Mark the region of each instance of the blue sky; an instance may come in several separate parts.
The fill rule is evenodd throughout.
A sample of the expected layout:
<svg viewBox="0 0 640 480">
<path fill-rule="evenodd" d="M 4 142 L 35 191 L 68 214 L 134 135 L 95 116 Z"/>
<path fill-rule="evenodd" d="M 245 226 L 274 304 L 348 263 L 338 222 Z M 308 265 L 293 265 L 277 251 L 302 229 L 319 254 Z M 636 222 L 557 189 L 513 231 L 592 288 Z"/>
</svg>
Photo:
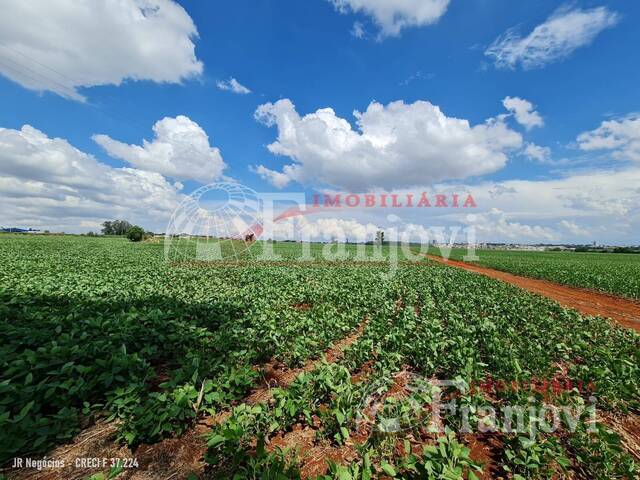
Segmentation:
<svg viewBox="0 0 640 480">
<path fill-rule="evenodd" d="M 369 0 L 245 1 L 226 2 L 130 0 L 132 12 L 148 7 L 154 16 L 171 22 L 144 28 L 114 20 L 113 29 L 91 31 L 91 7 L 78 8 L 62 0 L 42 4 L 42 20 L 29 17 L 36 11 L 16 5 L 13 24 L 0 20 L 0 127 L 6 138 L 0 137 L 0 172 L 12 186 L 39 182 L 39 189 L 72 188 L 76 199 L 51 207 L 42 192 L 29 196 L 11 189 L 1 194 L 24 209 L 0 219 L 0 224 L 84 231 L 99 223 L 108 210 L 103 200 L 37 170 L 34 142 L 16 134 L 26 124 L 50 139 L 58 138 L 99 163 L 115 169 L 141 167 L 139 153 L 113 154 L 123 144 L 139 146 L 154 139 L 153 125 L 162 119 L 184 116 L 204 131 L 226 167 L 197 175 L 179 174 L 179 157 L 169 170 L 144 164 L 142 171 L 163 175 L 169 186 L 180 180 L 182 187 L 166 205 L 208 181 L 229 177 L 258 191 L 371 190 L 441 189 L 457 185 L 482 197 L 477 214 L 486 240 L 553 241 L 636 243 L 637 194 L 629 183 L 638 179 L 640 128 L 635 116 L 640 109 L 639 3 L 623 1 L 586 1 L 561 4 L 553 1 L 424 0 L 434 7 L 425 13 L 418 1 Z M 373 101 L 386 111 L 396 100 L 404 103 L 397 114 L 369 120 L 372 129 L 391 121 L 392 132 L 406 124 L 417 127 L 416 136 L 398 140 L 391 156 L 376 141 L 363 138 L 352 112 L 365 112 Z M 438 108 L 445 119 L 465 119 L 472 128 L 493 119 L 507 129 L 487 135 L 452 129 L 435 138 L 420 133 L 420 125 L 438 117 L 432 111 L 408 107 L 422 101 Z M 334 112 L 320 134 L 324 140 L 303 142 L 317 133 L 311 123 L 297 125 L 295 143 L 280 141 L 280 156 L 268 150 L 286 125 L 275 119 L 278 115 L 312 115 L 328 107 Z M 334 152 L 345 165 L 324 166 L 322 142 L 333 135 L 331 121 L 349 121 L 355 148 Z M 167 221 L 159 211 L 117 204 L 116 211 L 157 229 Z M 523 124 L 502 103 L 507 96 L 529 103 L 528 113 L 537 112 L 540 123 Z M 437 219 L 420 212 L 409 212 L 407 225 L 470 223 L 449 212 Z M 130 53 L 130 42 L 159 42 L 169 34 L 176 36 L 154 54 Z M 303 165 L 274 186 L 255 171 L 259 165 L 271 172 L 286 172 L 285 165 Z M 366 212 L 344 216 L 347 221 L 384 224 L 387 212 Z M 458 153 L 477 149 L 491 144 L 486 158 L 469 157 L 449 170 Z M 218 83 L 233 78 L 252 92 L 241 94 L 219 88 Z M 557 49 L 554 55 L 543 49 L 519 51 L 527 38 Z M 364 173 L 358 166 L 378 162 L 385 165 L 381 173 Z M 544 25 L 555 25 L 555 34 L 526 37 Z M 469 132 L 470 144 L 448 147 L 455 137 Z M 271 122 L 253 116 L 260 105 L 267 104 Z M 496 184 L 514 192 L 505 195 L 487 193 Z M 95 134 L 107 135 L 110 148 L 93 140 Z M 537 188 L 547 203 L 535 204 Z M 105 74 L 98 61 L 119 74 Z M 185 42 L 195 45 L 192 57 L 184 47 Z M 557 194 L 570 187 L 576 195 Z M 490 53 L 493 44 L 503 62 Z M 613 222 L 619 223 L 602 228 L 603 219 Z M 295 105 L 289 111 L 279 100 Z M 616 122 L 598 131 L 604 121 Z M 37 153 L 51 159 L 52 151 Z M 390 11 L 395 21 L 383 16 Z M 69 39 L 59 38 L 67 30 Z"/>
</svg>

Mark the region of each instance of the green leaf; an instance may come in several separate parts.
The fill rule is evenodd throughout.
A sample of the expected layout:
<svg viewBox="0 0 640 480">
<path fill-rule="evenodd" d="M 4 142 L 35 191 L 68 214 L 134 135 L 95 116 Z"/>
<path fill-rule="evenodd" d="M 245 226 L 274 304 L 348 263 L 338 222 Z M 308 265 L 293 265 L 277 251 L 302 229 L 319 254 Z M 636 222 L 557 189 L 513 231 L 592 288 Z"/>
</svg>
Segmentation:
<svg viewBox="0 0 640 480">
<path fill-rule="evenodd" d="M 352 476 L 350 472 L 346 467 L 342 466 L 338 466 L 337 473 L 336 471 L 338 480 L 352 480 Z"/>
<path fill-rule="evenodd" d="M 381 464 L 381 467 L 384 473 L 392 477 L 396 477 L 396 471 L 394 467 L 390 464 L 387 462 L 383 460 Z"/>
<path fill-rule="evenodd" d="M 438 453 L 438 449 L 435 446 L 431 445 L 427 445 L 423 447 L 423 451 L 428 454 L 436 454 Z"/>
<path fill-rule="evenodd" d="M 26 416 L 29 412 L 33 406 L 35 402 L 31 401 L 23 407 L 18 415 L 13 419 L 14 423 L 16 423 L 22 421 Z"/>
</svg>

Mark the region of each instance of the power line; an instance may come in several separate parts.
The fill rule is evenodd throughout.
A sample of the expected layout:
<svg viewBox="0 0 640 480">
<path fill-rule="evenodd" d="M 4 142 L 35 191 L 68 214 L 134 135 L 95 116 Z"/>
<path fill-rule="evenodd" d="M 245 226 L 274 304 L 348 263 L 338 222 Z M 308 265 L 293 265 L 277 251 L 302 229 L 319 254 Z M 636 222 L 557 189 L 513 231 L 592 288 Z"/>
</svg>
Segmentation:
<svg viewBox="0 0 640 480">
<path fill-rule="evenodd" d="M 74 80 L 68 77 L 60 72 L 45 64 L 39 61 L 19 50 L 13 47 L 4 44 L 0 44 L 0 47 L 10 50 L 20 55 L 45 68 L 67 80 L 73 84 L 77 84 Z"/>
<path fill-rule="evenodd" d="M 8 57 L 0 58 L 0 64 L 13 71 L 20 76 L 26 77 L 32 80 L 38 85 L 54 84 L 60 87 L 62 91 L 71 97 L 76 97 L 80 96 L 76 91 L 68 86 L 61 83 L 60 82 L 37 71 Z M 8 61 L 14 64 L 14 68 L 1 61 Z M 39 79 L 25 72 L 25 70 L 40 77 Z"/>
</svg>

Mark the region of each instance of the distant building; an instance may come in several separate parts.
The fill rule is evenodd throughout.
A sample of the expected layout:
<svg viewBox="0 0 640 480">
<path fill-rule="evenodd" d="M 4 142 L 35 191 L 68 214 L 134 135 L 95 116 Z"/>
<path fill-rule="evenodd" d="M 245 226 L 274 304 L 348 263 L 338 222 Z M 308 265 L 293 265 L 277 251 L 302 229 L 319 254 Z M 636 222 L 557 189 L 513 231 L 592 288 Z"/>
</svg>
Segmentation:
<svg viewBox="0 0 640 480">
<path fill-rule="evenodd" d="M 35 233 L 40 231 L 32 228 L 26 229 L 15 227 L 0 227 L 0 233 Z"/>
</svg>

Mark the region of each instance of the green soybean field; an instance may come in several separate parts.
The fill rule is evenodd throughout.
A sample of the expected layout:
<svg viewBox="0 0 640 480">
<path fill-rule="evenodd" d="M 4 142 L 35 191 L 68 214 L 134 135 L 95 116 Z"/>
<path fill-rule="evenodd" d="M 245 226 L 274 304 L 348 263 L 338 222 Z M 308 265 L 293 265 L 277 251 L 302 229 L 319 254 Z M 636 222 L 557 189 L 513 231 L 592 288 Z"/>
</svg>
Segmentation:
<svg viewBox="0 0 640 480">
<path fill-rule="evenodd" d="M 640 254 L 569 252 L 496 250 L 482 249 L 475 252 L 478 260 L 473 262 L 486 267 L 525 276 L 553 281 L 558 283 L 605 292 L 633 299 L 640 299 Z M 467 254 L 467 249 L 453 248 L 450 252 L 449 258 L 462 261 Z M 440 256 L 443 252 L 439 248 L 430 248 L 429 253 Z"/>
<path fill-rule="evenodd" d="M 640 335 L 600 317 L 583 316 L 552 301 L 489 278 L 431 262 L 419 255 L 401 254 L 393 267 L 391 247 L 380 248 L 373 260 L 358 260 L 355 245 L 346 246 L 347 256 L 323 261 L 320 250 L 334 247 L 314 244 L 310 261 L 296 260 L 300 244 L 279 242 L 272 245 L 281 258 L 270 260 L 255 259 L 265 244 L 252 244 L 253 255 L 230 261 L 166 259 L 164 241 L 133 243 L 121 238 L 7 235 L 0 237 L 0 463 L 7 478 L 21 478 L 10 466 L 15 457 L 41 457 L 81 443 L 76 439 L 98 422 L 114 426 L 113 434 L 103 441 L 139 457 L 159 445 L 191 438 L 202 452 L 193 465 L 167 460 L 87 469 L 85 478 L 151 478 L 320 479 L 637 478 L 640 433 Z M 609 269 L 637 274 L 638 262 L 615 255 L 572 256 L 555 254 L 518 256 L 522 273 L 576 285 L 602 289 L 637 299 L 638 282 L 618 282 Z M 500 257 L 480 254 L 482 263 L 500 269 Z M 48 471 L 49 478 L 72 478 L 68 470 Z"/>
</svg>

